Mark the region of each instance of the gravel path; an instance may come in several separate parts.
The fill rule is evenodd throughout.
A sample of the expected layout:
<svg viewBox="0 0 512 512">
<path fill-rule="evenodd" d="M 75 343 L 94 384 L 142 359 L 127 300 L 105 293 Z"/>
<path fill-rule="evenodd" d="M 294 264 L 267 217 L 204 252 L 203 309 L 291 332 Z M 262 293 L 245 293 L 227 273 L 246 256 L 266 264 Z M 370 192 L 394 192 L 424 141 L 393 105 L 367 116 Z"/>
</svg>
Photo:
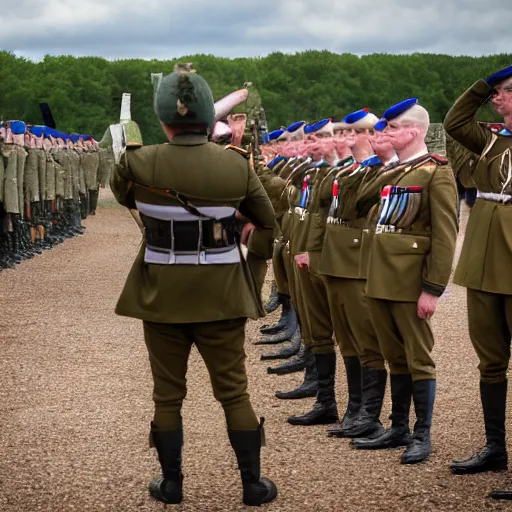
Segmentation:
<svg viewBox="0 0 512 512">
<path fill-rule="evenodd" d="M 152 411 L 152 384 L 140 322 L 114 316 L 114 306 L 139 244 L 139 232 L 129 214 L 114 203 L 109 192 L 102 190 L 99 214 L 86 220 L 86 236 L 71 240 L 9 271 L 0 272 L 0 358 L 0 512 L 54 511 L 163 511 L 165 507 L 148 498 L 146 484 L 159 470 L 154 450 L 149 450 L 147 440 Z M 325 427 L 291 427 L 285 422 L 288 415 L 307 411 L 314 399 L 280 402 L 272 396 L 275 390 L 290 390 L 301 381 L 301 375 L 268 376 L 265 362 L 258 361 L 261 353 L 269 349 L 253 346 L 260 323 L 251 322 L 248 328 L 247 365 L 253 402 L 258 414 L 266 417 L 267 448 L 263 450 L 263 471 L 277 483 L 280 493 L 278 500 L 265 508 L 277 511 L 446 511 L 512 510 L 511 504 L 486 500 L 485 496 L 494 486 L 512 486 L 512 480 L 506 472 L 462 477 L 451 476 L 448 465 L 451 459 L 465 455 L 483 443 L 483 425 L 479 402 L 477 361 L 467 336 L 464 288 L 450 286 L 434 320 L 439 378 L 433 432 L 433 453 L 428 463 L 411 467 L 399 465 L 400 450 L 361 453 L 351 450 L 347 441 L 326 438 Z M 185 436 L 184 456 L 185 496 L 183 505 L 166 509 L 203 512 L 244 510 L 235 458 L 229 446 L 221 407 L 214 401 L 205 365 L 194 350 L 189 365 L 188 396 L 183 409 Z M 340 361 L 337 388 L 340 411 L 346 403 L 343 369 Z M 383 418 L 390 414 L 389 388 Z"/>
</svg>

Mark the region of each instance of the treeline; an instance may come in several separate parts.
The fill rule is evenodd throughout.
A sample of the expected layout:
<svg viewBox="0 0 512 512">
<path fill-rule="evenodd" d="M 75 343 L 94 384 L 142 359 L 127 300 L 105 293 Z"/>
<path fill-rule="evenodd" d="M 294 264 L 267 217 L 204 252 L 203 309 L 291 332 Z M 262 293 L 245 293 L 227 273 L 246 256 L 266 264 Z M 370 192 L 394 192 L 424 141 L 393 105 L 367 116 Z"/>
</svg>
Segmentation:
<svg viewBox="0 0 512 512">
<path fill-rule="evenodd" d="M 430 113 L 432 122 L 441 122 L 457 96 L 476 80 L 512 63 L 512 53 L 475 58 L 428 54 L 397 55 L 374 54 L 361 57 L 351 54 L 337 54 L 326 51 L 307 51 L 290 55 L 277 52 L 262 58 L 246 58 L 230 59 L 204 55 L 187 56 L 171 61 L 131 59 L 110 61 L 97 57 L 48 56 L 36 63 L 2 50 L 0 54 L 1 85 L 0 100 L 0 119 L 21 119 L 34 124 L 42 122 L 38 104 L 43 101 L 49 103 L 59 130 L 89 134 L 100 140 L 109 124 L 118 122 L 122 92 L 132 93 L 132 117 L 140 124 L 145 144 L 162 142 L 162 133 L 152 108 L 153 91 L 149 73 L 170 72 L 178 61 L 192 62 L 195 68 L 209 83 L 216 99 L 242 86 L 246 82 L 251 81 L 260 93 L 271 130 L 301 119 L 311 121 L 330 116 L 341 117 L 353 110 L 367 106 L 378 116 L 390 105 L 407 97 L 417 96 Z M 484 119 L 493 120 L 489 109 L 484 115 Z"/>
</svg>

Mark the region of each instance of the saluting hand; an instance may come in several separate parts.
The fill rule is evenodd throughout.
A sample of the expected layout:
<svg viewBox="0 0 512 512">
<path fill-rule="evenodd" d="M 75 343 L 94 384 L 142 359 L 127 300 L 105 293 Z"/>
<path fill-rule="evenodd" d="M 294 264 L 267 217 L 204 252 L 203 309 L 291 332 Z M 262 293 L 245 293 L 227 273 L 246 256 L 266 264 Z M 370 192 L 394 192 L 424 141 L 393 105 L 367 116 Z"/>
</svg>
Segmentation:
<svg viewBox="0 0 512 512">
<path fill-rule="evenodd" d="M 428 320 L 432 317 L 436 310 L 437 305 L 438 297 L 435 296 L 423 291 L 420 296 L 418 303 L 418 307 L 417 311 L 418 315 L 421 319 Z"/>
<path fill-rule="evenodd" d="M 295 261 L 299 268 L 305 268 L 309 269 L 310 267 L 310 260 L 309 253 L 307 252 L 305 253 L 301 253 L 297 255 L 294 257 Z"/>
</svg>

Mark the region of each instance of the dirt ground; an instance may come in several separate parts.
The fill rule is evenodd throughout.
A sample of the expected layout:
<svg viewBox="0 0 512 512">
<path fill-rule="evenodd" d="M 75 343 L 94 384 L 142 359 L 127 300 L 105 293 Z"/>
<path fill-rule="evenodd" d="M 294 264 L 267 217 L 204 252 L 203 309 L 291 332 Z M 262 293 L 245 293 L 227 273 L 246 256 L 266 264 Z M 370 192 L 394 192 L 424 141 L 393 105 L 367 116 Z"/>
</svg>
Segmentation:
<svg viewBox="0 0 512 512">
<path fill-rule="evenodd" d="M 66 241 L 55 249 L 0 274 L 0 512 L 164 511 L 164 506 L 149 499 L 146 488 L 148 480 L 160 471 L 154 451 L 148 448 L 148 434 L 152 411 L 152 384 L 140 321 L 115 316 L 114 306 L 139 245 L 139 231 L 128 212 L 115 204 L 109 192 L 102 190 L 99 213 L 85 221 L 86 236 Z M 277 483 L 280 495 L 275 502 L 262 508 L 275 511 L 448 511 L 512 510 L 512 503 L 487 501 L 486 494 L 495 487 L 512 487 L 512 477 L 506 472 L 469 476 L 452 476 L 448 468 L 451 459 L 467 455 L 483 444 L 483 424 L 478 392 L 477 360 L 467 336 L 465 289 L 451 285 L 442 299 L 434 321 L 436 339 L 435 358 L 438 364 L 438 385 L 433 428 L 433 453 L 429 462 L 415 466 L 399 465 L 400 449 L 375 452 L 353 451 L 346 440 L 326 438 L 326 427 L 292 427 L 285 422 L 289 415 L 307 411 L 314 400 L 280 401 L 273 397 L 274 390 L 290 390 L 300 382 L 303 375 L 269 376 L 259 355 L 269 349 L 252 345 L 261 322 L 251 322 L 247 329 L 247 364 L 252 400 L 258 414 L 266 417 L 267 447 L 262 451 L 263 471 Z M 194 349 L 189 365 L 188 396 L 184 405 L 184 503 L 180 506 L 168 506 L 167 510 L 214 512 L 244 510 L 235 458 L 228 442 L 222 410 L 213 397 L 205 366 Z M 340 357 L 338 361 L 337 393 L 340 411 L 346 406 L 345 376 Z M 383 418 L 390 414 L 389 388 Z M 468 216 L 463 212 L 461 236 Z M 278 311 L 264 322 L 277 318 Z"/>
</svg>

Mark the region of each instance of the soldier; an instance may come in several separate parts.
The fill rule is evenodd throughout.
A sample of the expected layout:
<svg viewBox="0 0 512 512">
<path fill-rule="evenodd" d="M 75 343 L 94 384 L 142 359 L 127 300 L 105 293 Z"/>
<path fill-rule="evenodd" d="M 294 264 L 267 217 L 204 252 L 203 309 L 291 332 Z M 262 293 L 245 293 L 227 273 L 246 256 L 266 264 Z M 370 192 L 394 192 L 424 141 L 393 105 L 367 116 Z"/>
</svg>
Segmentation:
<svg viewBox="0 0 512 512">
<path fill-rule="evenodd" d="M 512 275 L 510 268 L 512 257 L 510 238 L 512 215 L 512 65 L 492 75 L 485 80 L 480 79 L 458 98 L 445 119 L 444 125 L 448 134 L 470 151 L 479 156 L 471 171 L 471 178 L 478 189 L 477 199 L 469 218 L 463 247 L 454 278 L 454 283 L 467 288 L 467 301 L 470 338 L 480 362 L 480 393 L 485 425 L 486 446 L 470 459 L 455 462 L 450 466 L 454 474 L 466 474 L 507 468 L 507 456 L 505 436 L 505 416 L 507 389 L 507 371 L 509 363 L 512 326 Z M 504 117 L 505 125 L 495 131 L 475 121 L 477 110 L 490 99 L 495 112 Z M 496 492 L 492 497 L 511 498 L 512 494 Z"/>
<path fill-rule="evenodd" d="M 345 130 L 349 144 L 351 135 L 355 133 L 358 141 L 352 146 L 352 152 L 359 153 L 366 147 L 365 160 L 336 179 L 332 187 L 332 202 L 324 237 L 319 271 L 326 274 L 326 284 L 332 318 L 341 318 L 347 323 L 355 343 L 351 353 L 347 347 L 344 356 L 349 394 L 348 414 L 340 426 L 328 431 L 329 436 L 351 438 L 381 434 L 383 429 L 379 419 L 385 392 L 387 374 L 376 334 L 372 324 L 365 296 L 366 276 L 361 270 L 363 228 L 366 220 L 366 212 L 357 210 L 357 194 L 360 187 L 378 173 L 385 166 L 399 160 L 390 144 L 382 140 L 381 132 L 372 133 L 378 119 L 365 110 L 353 114 L 352 131 Z M 368 143 L 374 155 L 368 154 Z"/>
<path fill-rule="evenodd" d="M 233 227 L 237 209 L 255 225 L 248 238 L 266 238 L 274 225 L 273 209 L 257 177 L 242 153 L 232 149 L 225 149 L 208 142 L 207 131 L 212 128 L 214 117 L 213 97 L 208 84 L 193 71 L 183 70 L 172 73 L 161 80 L 155 95 L 155 111 L 170 144 L 129 149 L 123 156 L 111 180 L 111 187 L 119 204 L 139 211 L 145 230 L 145 240 L 131 270 L 116 308 L 116 314 L 142 319 L 154 381 L 155 416 L 151 426 L 151 438 L 157 450 L 163 475 L 153 480 L 149 487 L 152 496 L 163 503 L 181 503 L 182 497 L 181 454 L 183 435 L 180 410 L 186 393 L 185 373 L 192 344 L 196 344 L 209 370 L 215 395 L 224 408 L 230 441 L 237 458 L 243 485 L 243 500 L 246 505 L 259 505 L 274 500 L 278 491 L 271 481 L 260 476 L 260 451 L 263 435 L 263 418 L 259 424 L 247 395 L 247 380 L 244 363 L 244 330 L 247 317 L 256 319 L 264 315 L 261 303 L 249 275 L 249 270 L 238 245 Z"/>
<path fill-rule="evenodd" d="M 384 128 L 384 133 L 397 153 L 401 163 L 392 170 L 381 174 L 382 189 L 380 206 L 370 212 L 369 231 L 362 242 L 370 244 L 367 272 L 366 294 L 372 322 L 378 337 L 380 349 L 389 365 L 391 375 L 402 375 L 404 379 L 392 380 L 392 427 L 376 438 L 355 439 L 355 447 L 379 449 L 401 446 L 408 446 L 401 457 L 401 464 L 417 463 L 429 458 L 431 447 L 430 434 L 435 394 L 435 366 L 432 356 L 434 340 L 429 321 L 436 309 L 438 297 L 442 295 L 449 280 L 457 233 L 457 195 L 454 177 L 445 160 L 429 155 L 424 141 L 429 125 L 429 113 L 413 98 L 393 106 L 387 110 L 377 128 Z M 411 439 L 409 432 L 409 413 L 412 394 L 417 419 Z M 378 197 L 381 186 L 376 190 L 373 182 L 371 194 Z M 365 192 L 361 188 L 360 199 Z"/>
</svg>

